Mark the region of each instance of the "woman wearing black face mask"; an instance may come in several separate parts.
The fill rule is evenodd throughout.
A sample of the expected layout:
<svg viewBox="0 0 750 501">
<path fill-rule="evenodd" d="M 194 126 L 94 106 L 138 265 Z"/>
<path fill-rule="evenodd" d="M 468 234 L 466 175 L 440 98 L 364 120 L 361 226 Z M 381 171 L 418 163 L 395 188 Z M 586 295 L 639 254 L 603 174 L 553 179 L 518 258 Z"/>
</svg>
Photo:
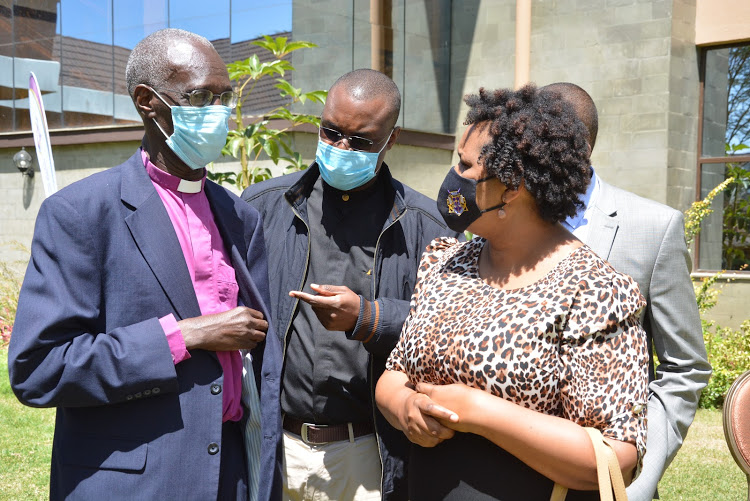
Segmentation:
<svg viewBox="0 0 750 501">
<path fill-rule="evenodd" d="M 626 481 L 635 474 L 645 451 L 645 412 L 648 362 L 645 335 L 639 323 L 639 314 L 645 304 L 632 278 L 618 273 L 559 224 L 576 213 L 590 176 L 586 130 L 558 95 L 528 85 L 518 91 L 502 90 L 467 97 L 469 126 L 458 145 L 459 164 L 450 170 L 438 196 L 438 205 L 448 225 L 456 231 L 470 230 L 476 236 L 464 244 L 448 238 L 435 240 L 423 256 L 409 314 L 400 339 L 377 386 L 376 400 L 387 419 L 414 441 L 409 464 L 410 499 L 549 499 L 555 482 L 571 489 L 567 499 L 599 499 L 597 472 L 592 442 L 584 427 L 598 428 L 614 450 Z"/>
</svg>

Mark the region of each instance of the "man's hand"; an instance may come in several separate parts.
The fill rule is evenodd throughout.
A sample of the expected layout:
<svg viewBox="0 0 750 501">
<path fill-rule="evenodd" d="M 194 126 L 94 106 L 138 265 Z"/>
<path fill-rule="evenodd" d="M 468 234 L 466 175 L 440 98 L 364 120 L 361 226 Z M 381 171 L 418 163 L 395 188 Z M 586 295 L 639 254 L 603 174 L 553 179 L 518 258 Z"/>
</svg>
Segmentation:
<svg viewBox="0 0 750 501">
<path fill-rule="evenodd" d="M 401 429 L 410 441 L 423 447 L 433 447 L 454 436 L 454 430 L 443 425 L 440 421 L 453 423 L 458 421 L 458 416 L 452 411 L 433 402 L 427 395 L 415 392 L 405 400 L 399 418 Z"/>
<path fill-rule="evenodd" d="M 182 333 L 187 349 L 202 349 L 210 351 L 229 351 L 241 349 L 252 349 L 265 339 L 268 328 L 268 323 L 261 312 L 244 306 L 240 306 L 221 313 L 211 314 L 182 320 L 177 323 Z"/>
<path fill-rule="evenodd" d="M 355 327 L 360 311 L 360 296 L 345 286 L 311 284 L 311 289 L 318 294 L 314 295 L 299 291 L 290 291 L 289 295 L 310 304 L 322 325 L 328 330 L 337 331 L 350 331 Z"/>
</svg>

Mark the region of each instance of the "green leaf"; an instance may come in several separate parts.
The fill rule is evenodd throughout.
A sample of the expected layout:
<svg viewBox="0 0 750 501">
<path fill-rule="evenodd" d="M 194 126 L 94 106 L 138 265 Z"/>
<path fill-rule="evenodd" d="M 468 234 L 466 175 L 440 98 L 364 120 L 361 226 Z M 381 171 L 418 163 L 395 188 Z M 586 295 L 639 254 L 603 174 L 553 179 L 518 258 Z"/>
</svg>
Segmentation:
<svg viewBox="0 0 750 501">
<path fill-rule="evenodd" d="M 245 137 L 234 137 L 228 141 L 225 147 L 229 152 L 232 157 L 239 159 L 240 157 L 240 150 L 245 140 Z"/>
<path fill-rule="evenodd" d="M 249 184 L 253 184 L 264 181 L 272 177 L 272 172 L 267 168 L 257 166 L 251 169 L 249 177 Z"/>
<path fill-rule="evenodd" d="M 734 154 L 735 152 L 745 150 L 750 148 L 748 145 L 740 143 L 741 144 L 736 144 L 730 145 L 729 143 L 725 143 L 725 152 Z"/>
<path fill-rule="evenodd" d="M 279 151 L 279 146 L 277 140 L 274 138 L 270 138 L 264 142 L 263 147 L 264 150 L 272 161 L 276 164 L 278 161 L 280 152 Z"/>
<path fill-rule="evenodd" d="M 284 79 L 278 78 L 275 87 L 281 90 L 280 95 L 284 97 L 290 96 L 295 99 L 299 99 L 301 93 L 301 89 L 296 88 Z"/>
<path fill-rule="evenodd" d="M 300 101 L 304 98 L 308 99 L 313 102 L 317 102 L 321 104 L 325 104 L 325 102 L 327 95 L 327 91 L 321 90 L 313 91 L 300 94 Z"/>
<path fill-rule="evenodd" d="M 273 38 L 267 35 L 264 35 L 264 40 L 259 40 L 251 42 L 252 44 L 263 48 L 274 54 L 274 56 L 280 58 L 298 49 L 317 47 L 317 45 L 311 42 L 301 41 L 294 41 L 287 43 L 287 37 L 279 37 Z"/>
<path fill-rule="evenodd" d="M 294 114 L 286 108 L 280 108 L 273 113 L 267 116 L 268 118 L 278 120 L 293 120 Z"/>
<path fill-rule="evenodd" d="M 293 156 L 298 153 L 294 152 L 289 144 L 283 138 L 279 138 L 279 143 L 283 151 L 288 155 Z"/>
</svg>

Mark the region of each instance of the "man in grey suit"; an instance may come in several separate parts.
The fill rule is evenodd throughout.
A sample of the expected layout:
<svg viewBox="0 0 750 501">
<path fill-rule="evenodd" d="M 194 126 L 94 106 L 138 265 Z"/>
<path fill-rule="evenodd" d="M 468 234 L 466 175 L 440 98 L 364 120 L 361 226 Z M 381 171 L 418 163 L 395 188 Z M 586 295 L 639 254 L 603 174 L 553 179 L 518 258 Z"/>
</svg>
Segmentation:
<svg viewBox="0 0 750 501">
<path fill-rule="evenodd" d="M 583 200 L 585 208 L 564 223 L 573 233 L 618 270 L 634 278 L 647 302 L 641 321 L 648 336 L 649 343 L 659 360 L 658 368 L 650 367 L 647 450 L 642 472 L 626 490 L 631 501 L 651 500 L 656 494 L 657 483 L 681 446 L 694 417 L 701 391 L 706 385 L 711 373 L 702 336 L 701 324 L 690 276 L 691 262 L 685 241 L 683 216 L 681 212 L 651 200 L 645 199 L 610 185 L 599 178 L 592 168 L 591 184 Z M 587 92 L 573 83 L 554 83 L 543 88 L 560 93 L 562 98 L 572 105 L 589 132 L 589 145 L 593 150 L 598 130 L 597 108 Z"/>
</svg>

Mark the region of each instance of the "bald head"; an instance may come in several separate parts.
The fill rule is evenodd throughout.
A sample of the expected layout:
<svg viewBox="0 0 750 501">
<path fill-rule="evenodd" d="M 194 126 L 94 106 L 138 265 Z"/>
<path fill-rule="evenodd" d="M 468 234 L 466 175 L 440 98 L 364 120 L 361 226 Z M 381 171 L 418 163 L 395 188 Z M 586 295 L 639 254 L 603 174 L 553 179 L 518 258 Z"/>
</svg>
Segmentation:
<svg viewBox="0 0 750 501">
<path fill-rule="evenodd" d="M 384 99 L 389 106 L 389 121 L 388 128 L 393 128 L 397 122 L 400 111 L 401 101 L 401 96 L 398 88 L 391 78 L 380 72 L 370 69 L 357 69 L 342 76 L 330 87 L 329 94 L 334 90 L 340 91 L 343 90 L 354 100 L 359 101 L 367 101 L 375 99 Z"/>
<path fill-rule="evenodd" d="M 136 85 L 143 84 L 153 88 L 164 87 L 176 67 L 184 66 L 201 66 L 201 61 L 194 60 L 201 54 L 192 49 L 199 47 L 215 52 L 213 45 L 205 38 L 194 33 L 179 29 L 167 28 L 155 32 L 147 36 L 136 45 L 129 56 L 126 68 L 126 77 L 127 89 L 132 98 Z"/>
<path fill-rule="evenodd" d="M 551 84 L 541 88 L 540 90 L 558 93 L 562 99 L 572 105 L 579 119 L 583 122 L 589 133 L 589 143 L 592 151 L 594 147 L 598 131 L 598 115 L 596 106 L 590 95 L 582 88 L 575 84 L 566 82 L 560 82 Z"/>
</svg>

